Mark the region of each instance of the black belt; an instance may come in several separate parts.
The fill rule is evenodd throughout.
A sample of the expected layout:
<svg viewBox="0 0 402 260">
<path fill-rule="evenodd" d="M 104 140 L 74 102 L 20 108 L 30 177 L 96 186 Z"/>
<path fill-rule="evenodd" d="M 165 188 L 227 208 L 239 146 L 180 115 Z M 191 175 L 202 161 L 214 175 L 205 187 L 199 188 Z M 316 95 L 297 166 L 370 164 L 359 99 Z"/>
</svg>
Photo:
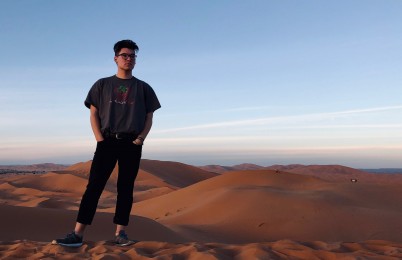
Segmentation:
<svg viewBox="0 0 402 260">
<path fill-rule="evenodd" d="M 133 133 L 114 133 L 107 131 L 106 130 L 103 134 L 104 139 L 105 138 L 108 138 L 120 140 L 126 139 L 127 140 L 134 140 L 136 139 L 138 135 Z"/>
</svg>

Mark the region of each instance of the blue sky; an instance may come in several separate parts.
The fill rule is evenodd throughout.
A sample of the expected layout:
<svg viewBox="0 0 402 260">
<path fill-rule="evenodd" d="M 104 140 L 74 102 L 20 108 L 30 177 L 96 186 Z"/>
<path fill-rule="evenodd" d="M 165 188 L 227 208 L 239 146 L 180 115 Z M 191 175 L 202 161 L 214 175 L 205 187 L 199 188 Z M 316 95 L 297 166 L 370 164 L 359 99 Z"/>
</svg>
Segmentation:
<svg viewBox="0 0 402 260">
<path fill-rule="evenodd" d="M 144 147 L 143 158 L 178 161 L 194 165 L 218 164 L 231 165 L 247 162 L 263 165 L 300 163 L 305 164 L 340 164 L 357 168 L 402 167 L 402 51 L 402 0 L 331 1 L 314 0 L 304 1 L 121 1 L 7 1 L 0 1 L 0 87 L 1 91 L 0 102 L 0 164 L 17 164 L 47 162 L 74 163 L 92 159 L 95 143 L 89 123 L 89 112 L 83 103 L 89 89 L 97 79 L 115 74 L 112 46 L 116 41 L 129 38 L 137 42 L 140 48 L 134 75 L 152 85 L 163 107 L 154 114 L 154 125 Z"/>
</svg>

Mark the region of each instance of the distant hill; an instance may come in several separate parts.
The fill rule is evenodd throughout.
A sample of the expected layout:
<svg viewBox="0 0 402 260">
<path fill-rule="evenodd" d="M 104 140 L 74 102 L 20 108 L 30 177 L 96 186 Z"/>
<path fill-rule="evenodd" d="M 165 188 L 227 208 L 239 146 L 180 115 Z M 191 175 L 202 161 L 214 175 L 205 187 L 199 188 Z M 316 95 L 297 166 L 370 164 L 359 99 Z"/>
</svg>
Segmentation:
<svg viewBox="0 0 402 260">
<path fill-rule="evenodd" d="M 22 173 L 43 173 L 52 171 L 56 171 L 65 169 L 69 166 L 67 165 L 58 164 L 50 163 L 40 163 L 42 164 L 22 165 L 0 165 L 0 173 L 4 174 L 7 173 L 13 173 L 17 174 Z"/>
<path fill-rule="evenodd" d="M 270 170 L 285 171 L 289 172 L 295 169 L 301 168 L 306 166 L 305 165 L 297 164 L 291 164 L 289 165 L 274 165 L 266 167 L 265 168 Z"/>
<path fill-rule="evenodd" d="M 281 165 L 274 165 L 266 167 L 248 163 L 243 164 L 232 166 L 226 166 L 212 165 L 200 166 L 200 168 L 204 170 L 221 174 L 228 172 L 241 170 L 245 171 L 260 170 L 273 170 L 279 172 L 286 172 L 312 176 L 329 181 L 361 181 L 373 183 L 393 183 L 391 182 L 402 180 L 402 174 L 394 174 L 397 173 L 402 173 L 402 169 L 363 169 L 356 169 L 340 165 L 303 165 L 299 164 Z"/>
<path fill-rule="evenodd" d="M 289 171 L 297 168 L 304 167 L 306 166 L 304 165 L 297 164 L 285 165 L 276 165 L 268 166 L 266 167 L 254 164 L 246 163 L 241 164 L 232 166 L 228 166 L 212 165 L 200 166 L 198 167 L 206 171 L 213 172 L 221 174 L 225 172 L 231 171 L 235 171 L 246 170 L 244 171 L 253 170 L 270 170 Z"/>
<path fill-rule="evenodd" d="M 340 165 L 310 165 L 306 166 L 302 166 L 295 168 L 289 170 L 288 172 L 305 175 L 313 176 L 322 179 L 330 181 L 340 181 L 338 180 L 348 181 L 361 179 L 363 175 L 364 176 L 368 175 L 368 173 L 352 168 Z"/>
<path fill-rule="evenodd" d="M 265 169 L 265 167 L 254 164 L 250 164 L 244 163 L 246 164 L 241 164 L 233 166 L 227 166 L 213 165 L 199 166 L 199 168 L 209 172 L 219 173 L 220 174 L 228 171 L 247 170 L 258 170 Z"/>
<path fill-rule="evenodd" d="M 398 174 L 402 174 L 402 168 L 380 168 L 376 169 L 359 169 L 366 172 L 375 173 L 381 173 Z"/>
</svg>

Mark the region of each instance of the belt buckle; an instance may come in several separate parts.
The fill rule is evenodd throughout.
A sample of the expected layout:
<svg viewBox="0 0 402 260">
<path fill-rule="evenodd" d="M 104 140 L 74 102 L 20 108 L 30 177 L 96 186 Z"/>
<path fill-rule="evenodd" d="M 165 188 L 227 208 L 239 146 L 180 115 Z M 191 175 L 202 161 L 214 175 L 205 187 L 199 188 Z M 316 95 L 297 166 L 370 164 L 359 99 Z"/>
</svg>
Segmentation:
<svg viewBox="0 0 402 260">
<path fill-rule="evenodd" d="M 116 133 L 115 135 L 116 139 L 120 140 L 124 138 L 120 137 L 119 138 L 119 133 Z"/>
</svg>

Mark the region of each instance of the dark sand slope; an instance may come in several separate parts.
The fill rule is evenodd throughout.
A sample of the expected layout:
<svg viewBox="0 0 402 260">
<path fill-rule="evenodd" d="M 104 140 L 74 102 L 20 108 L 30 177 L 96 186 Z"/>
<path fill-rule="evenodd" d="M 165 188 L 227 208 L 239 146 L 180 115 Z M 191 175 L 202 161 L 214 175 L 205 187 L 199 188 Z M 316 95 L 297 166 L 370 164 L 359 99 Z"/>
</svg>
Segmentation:
<svg viewBox="0 0 402 260">
<path fill-rule="evenodd" d="M 21 207 L 0 205 L 1 216 L 0 227 L 0 241 L 22 240 L 51 241 L 56 238 L 64 236 L 66 233 L 71 232 L 74 227 L 76 215 L 76 211 L 43 208 Z M 133 239 L 142 240 L 173 242 L 180 242 L 187 241 L 184 237 L 167 228 L 155 221 L 139 216 L 131 216 L 130 225 L 126 231 L 132 235 Z M 94 221 L 87 231 L 85 236 L 85 240 L 93 241 L 102 240 L 108 240 L 113 238 L 114 231 L 113 218 L 113 214 L 98 212 L 95 217 Z"/>
</svg>

